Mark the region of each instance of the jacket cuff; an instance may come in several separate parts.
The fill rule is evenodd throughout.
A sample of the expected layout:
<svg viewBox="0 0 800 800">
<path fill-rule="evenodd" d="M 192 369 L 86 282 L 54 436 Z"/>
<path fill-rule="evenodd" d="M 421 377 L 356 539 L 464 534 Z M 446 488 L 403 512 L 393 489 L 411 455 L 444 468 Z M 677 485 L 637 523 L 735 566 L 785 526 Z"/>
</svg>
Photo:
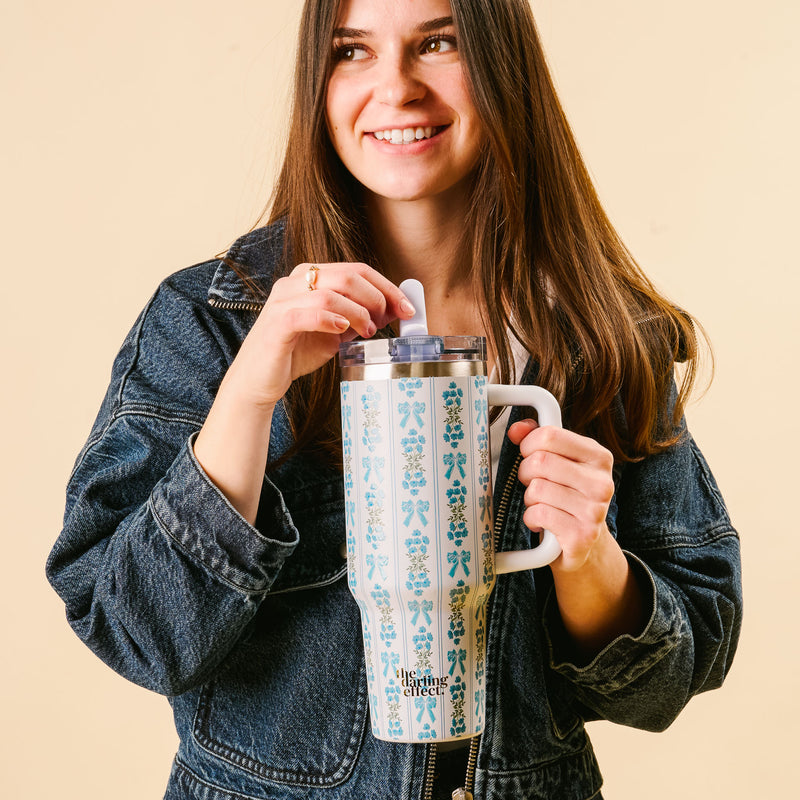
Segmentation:
<svg viewBox="0 0 800 800">
<path fill-rule="evenodd" d="M 207 475 L 195 457 L 193 450 L 196 433 L 189 438 L 164 477 L 155 487 L 150 498 L 151 510 L 161 529 L 208 570 L 226 582 L 247 593 L 262 593 L 268 590 L 280 569 L 297 545 L 299 536 L 279 491 L 265 476 L 258 517 L 268 522 L 271 536 L 267 537 L 244 519 Z"/>
<path fill-rule="evenodd" d="M 550 590 L 544 608 L 544 629 L 549 652 L 549 666 L 573 683 L 599 693 L 609 695 L 631 684 L 667 655 L 681 640 L 683 624 L 679 606 L 667 584 L 650 570 L 644 562 L 631 552 L 624 551 L 631 567 L 636 572 L 643 595 L 643 602 L 652 610 L 643 631 L 637 637 L 626 633 L 614 639 L 587 665 L 578 665 L 570 660 L 573 650 L 569 636 L 563 626 L 557 606 L 554 588 Z"/>
</svg>

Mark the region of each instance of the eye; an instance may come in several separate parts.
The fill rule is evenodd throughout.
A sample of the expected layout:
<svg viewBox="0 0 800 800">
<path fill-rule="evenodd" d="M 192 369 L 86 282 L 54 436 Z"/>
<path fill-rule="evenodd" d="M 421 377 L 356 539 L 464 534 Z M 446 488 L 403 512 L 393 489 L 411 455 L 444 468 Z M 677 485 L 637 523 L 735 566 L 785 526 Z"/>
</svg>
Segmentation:
<svg viewBox="0 0 800 800">
<path fill-rule="evenodd" d="M 457 51 L 456 39 L 452 36 L 444 35 L 434 35 L 424 41 L 422 48 L 423 54 L 434 54 Z"/>
<path fill-rule="evenodd" d="M 363 46 L 353 43 L 343 43 L 334 47 L 333 56 L 334 63 L 339 62 L 351 62 L 361 60 L 368 57 L 366 50 Z"/>
</svg>

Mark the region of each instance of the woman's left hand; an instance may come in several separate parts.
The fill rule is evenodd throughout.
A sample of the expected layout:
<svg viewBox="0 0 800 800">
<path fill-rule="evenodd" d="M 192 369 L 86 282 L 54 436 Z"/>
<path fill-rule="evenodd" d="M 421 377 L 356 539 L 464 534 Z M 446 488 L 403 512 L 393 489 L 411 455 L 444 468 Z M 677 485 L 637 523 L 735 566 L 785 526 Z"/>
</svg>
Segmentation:
<svg viewBox="0 0 800 800">
<path fill-rule="evenodd" d="M 533 420 L 523 420 L 511 426 L 508 433 L 510 440 L 519 445 L 523 458 L 519 468 L 519 478 L 525 486 L 523 522 L 533 531 L 548 529 L 557 537 L 563 553 L 550 565 L 553 574 L 556 598 L 562 622 L 580 656 L 588 661 L 610 642 L 622 634 L 638 635 L 647 621 L 642 589 L 627 558 L 607 527 L 606 518 L 614 491 L 612 454 L 593 439 L 559 428 L 538 426 Z"/>
<path fill-rule="evenodd" d="M 563 554 L 552 566 L 555 571 L 575 571 L 585 567 L 600 539 L 607 535 L 606 518 L 614 490 L 612 473 L 613 457 L 609 451 L 591 438 L 555 427 L 539 427 L 535 421 L 528 419 L 516 423 L 508 429 L 509 439 L 519 446 L 523 459 L 519 468 L 519 479 L 526 486 L 524 498 L 526 508 L 522 520 L 531 531 L 549 530 L 557 537 Z"/>
</svg>

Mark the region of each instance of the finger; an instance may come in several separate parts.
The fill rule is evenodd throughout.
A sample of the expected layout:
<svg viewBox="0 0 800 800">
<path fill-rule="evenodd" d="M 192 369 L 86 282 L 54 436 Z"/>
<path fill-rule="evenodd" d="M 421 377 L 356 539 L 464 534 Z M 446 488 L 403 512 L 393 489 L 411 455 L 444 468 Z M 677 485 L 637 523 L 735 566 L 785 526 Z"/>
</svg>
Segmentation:
<svg viewBox="0 0 800 800">
<path fill-rule="evenodd" d="M 520 443 L 520 451 L 523 457 L 527 457 L 540 450 L 544 450 L 578 462 L 593 463 L 610 470 L 613 466 L 613 454 L 593 439 L 568 430 L 551 426 L 545 426 L 536 428 L 528 433 Z"/>
<path fill-rule="evenodd" d="M 573 488 L 540 478 L 532 481 L 527 487 L 524 494 L 524 500 L 526 507 L 541 505 L 546 505 L 564 512 L 576 520 L 589 531 L 594 530 L 606 520 L 608 504 L 599 498 L 592 498 Z"/>
<path fill-rule="evenodd" d="M 347 317 L 357 335 L 369 338 L 388 321 L 386 317 L 386 300 L 376 287 L 357 273 L 353 264 L 334 264 L 317 265 L 301 264 L 293 270 L 294 288 L 286 295 L 286 287 L 281 287 L 285 300 L 304 306 L 322 307 Z"/>
<path fill-rule="evenodd" d="M 507 434 L 509 439 L 514 445 L 519 445 L 527 435 L 539 427 L 537 422 L 532 419 L 526 419 L 513 423 L 508 429 Z"/>
<path fill-rule="evenodd" d="M 528 487 L 534 481 L 544 480 L 576 491 L 593 502 L 608 504 L 613 496 L 614 490 L 613 478 L 610 472 L 593 465 L 574 461 L 555 453 L 539 450 L 523 460 L 519 465 L 518 476 L 520 481 Z"/>
<path fill-rule="evenodd" d="M 299 335 L 306 333 L 324 333 L 339 336 L 345 333 L 350 327 L 350 320 L 345 316 L 329 309 L 311 306 L 287 308 L 277 325 L 271 326 L 276 344 L 292 345 Z"/>
<path fill-rule="evenodd" d="M 382 327 L 398 317 L 409 318 L 415 313 L 413 306 L 401 290 L 378 271 L 366 264 L 351 262 L 336 262 L 316 265 L 302 264 L 295 268 L 292 274 L 302 281 L 307 291 L 310 283 L 316 289 L 327 288 L 338 292 L 367 308 L 372 318 L 378 327 Z M 313 282 L 306 279 L 313 275 Z M 314 265 L 317 269 L 311 270 Z"/>
<path fill-rule="evenodd" d="M 333 264 L 328 267 L 321 282 L 321 288 L 329 288 L 363 308 L 376 327 L 382 327 L 390 321 L 393 317 L 388 309 L 388 300 L 380 289 L 369 279 L 370 273 L 379 274 L 363 265 L 344 264 L 340 265 Z M 362 275 L 361 268 L 366 273 Z"/>
<path fill-rule="evenodd" d="M 569 539 L 577 527 L 575 518 L 563 510 L 544 504 L 539 504 L 526 507 L 522 517 L 523 524 L 533 533 L 540 533 L 545 530 L 551 531 L 559 541 L 563 551 L 564 547 L 563 542 Z"/>
<path fill-rule="evenodd" d="M 312 293 L 310 297 L 306 298 L 304 305 L 322 309 L 348 319 L 350 327 L 359 335 L 365 338 L 369 338 L 375 334 L 378 328 L 378 323 L 374 322 L 369 310 L 365 306 L 334 290 L 321 289 Z"/>
<path fill-rule="evenodd" d="M 378 324 L 374 322 L 370 311 L 363 303 L 352 299 L 341 292 L 341 284 L 337 289 L 336 284 L 340 283 L 334 274 L 325 272 L 321 269 L 317 272 L 311 272 L 314 276 L 314 291 L 308 291 L 305 271 L 299 265 L 293 272 L 292 277 L 280 279 L 274 286 L 268 304 L 272 315 L 278 314 L 285 315 L 295 310 L 310 308 L 323 310 L 346 318 L 356 334 L 368 338 L 377 331 Z M 306 330 L 316 330 L 315 326 Z"/>
<path fill-rule="evenodd" d="M 358 263 L 353 265 L 358 275 L 365 279 L 379 290 L 385 301 L 385 312 L 387 316 L 384 324 L 398 317 L 409 318 L 413 316 L 415 312 L 413 305 L 406 295 L 393 283 L 380 272 L 365 264 Z"/>
</svg>

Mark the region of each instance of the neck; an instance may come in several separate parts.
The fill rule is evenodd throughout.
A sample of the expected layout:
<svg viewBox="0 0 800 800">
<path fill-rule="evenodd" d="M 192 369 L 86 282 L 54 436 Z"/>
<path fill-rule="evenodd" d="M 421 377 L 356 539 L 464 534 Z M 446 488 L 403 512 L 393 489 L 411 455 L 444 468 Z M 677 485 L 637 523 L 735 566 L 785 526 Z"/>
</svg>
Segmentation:
<svg viewBox="0 0 800 800">
<path fill-rule="evenodd" d="M 424 286 L 429 331 L 442 335 L 476 334 L 486 335 L 471 275 L 471 267 L 464 253 L 466 199 L 450 196 L 444 203 L 441 198 L 431 198 L 410 202 L 389 201 L 373 197 L 368 205 L 368 216 L 382 272 L 396 285 L 409 278 L 418 279 Z"/>
<path fill-rule="evenodd" d="M 368 215 L 382 270 L 396 284 L 407 278 L 415 278 L 424 284 L 429 295 L 441 294 L 445 286 L 451 291 L 468 286 L 468 272 L 462 255 L 465 209 L 460 207 L 457 199 L 446 203 L 433 198 L 411 201 L 388 201 L 374 196 L 368 206 Z"/>
</svg>

